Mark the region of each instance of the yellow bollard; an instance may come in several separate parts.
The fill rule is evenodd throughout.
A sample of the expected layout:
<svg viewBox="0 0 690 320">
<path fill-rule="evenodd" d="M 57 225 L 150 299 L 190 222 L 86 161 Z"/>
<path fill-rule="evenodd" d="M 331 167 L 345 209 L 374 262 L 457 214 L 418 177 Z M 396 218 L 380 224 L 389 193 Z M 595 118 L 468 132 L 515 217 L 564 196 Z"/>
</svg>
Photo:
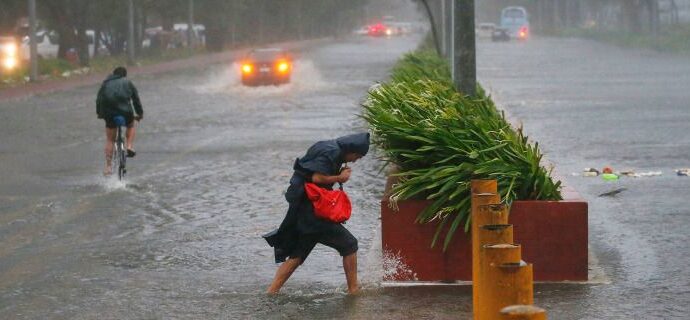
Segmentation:
<svg viewBox="0 0 690 320">
<path fill-rule="evenodd" d="M 482 293 L 486 293 L 486 297 L 482 299 L 483 315 L 480 319 L 500 319 L 500 311 L 505 307 L 518 304 L 528 305 L 533 304 L 533 269 L 531 264 L 522 261 L 516 262 L 503 263 L 489 267 L 486 276 L 487 286 L 483 289 Z"/>
<path fill-rule="evenodd" d="M 471 234 L 472 256 L 472 270 L 473 292 L 473 305 L 476 309 L 477 286 L 475 285 L 478 280 L 475 270 L 479 270 L 479 257 L 478 259 L 481 244 L 479 242 L 477 238 L 479 231 L 479 227 L 483 224 L 497 224 L 490 221 L 496 220 L 489 215 L 485 221 L 482 220 L 479 215 L 479 207 L 480 207 L 490 204 L 499 204 L 500 200 L 500 196 L 496 193 L 478 193 L 476 194 L 472 194 L 471 199 Z M 487 215 L 486 211 L 482 211 L 482 215 L 483 217 Z M 488 212 L 493 213 L 489 208 L 481 208 L 483 209 L 490 210 Z M 507 223 L 507 217 L 505 223 Z"/>
<path fill-rule="evenodd" d="M 532 305 L 513 305 L 503 308 L 500 313 L 500 320 L 547 320 L 546 310 Z"/>
<path fill-rule="evenodd" d="M 484 245 L 479 256 L 481 265 L 478 267 L 479 273 L 472 273 L 478 276 L 477 280 L 473 285 L 473 307 L 474 319 L 484 320 L 497 318 L 492 316 L 500 310 L 496 308 L 494 302 L 497 283 L 496 269 L 500 266 L 507 263 L 519 263 L 521 260 L 521 249 L 519 245 L 507 244 L 498 244 Z"/>
<path fill-rule="evenodd" d="M 489 179 L 485 180 L 481 179 L 472 179 L 471 182 L 471 194 L 484 193 L 498 193 L 497 184 L 497 180 L 493 179 Z"/>
<path fill-rule="evenodd" d="M 478 234 L 478 241 L 481 246 L 487 245 L 504 244 L 513 242 L 513 226 L 509 224 L 488 224 L 480 227 Z M 478 256 L 479 262 L 480 267 L 481 265 L 482 257 L 481 253 L 483 249 L 483 246 Z M 479 271 L 481 272 L 481 268 Z"/>
</svg>

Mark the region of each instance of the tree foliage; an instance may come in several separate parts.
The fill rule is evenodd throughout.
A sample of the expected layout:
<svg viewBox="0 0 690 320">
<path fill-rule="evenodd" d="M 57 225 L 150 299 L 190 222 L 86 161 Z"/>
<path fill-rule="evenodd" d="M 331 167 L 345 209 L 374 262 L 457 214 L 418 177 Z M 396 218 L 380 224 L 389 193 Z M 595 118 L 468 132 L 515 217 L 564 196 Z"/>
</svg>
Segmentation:
<svg viewBox="0 0 690 320">
<path fill-rule="evenodd" d="M 229 46 L 233 46 L 283 40 L 311 38 L 337 34 L 352 29 L 368 0 L 211 0 L 193 0 L 195 22 L 206 26 L 208 48 L 219 50 Z M 106 46 L 111 55 L 125 52 L 128 27 L 128 0 L 51 0 L 37 2 L 38 17 L 44 27 L 59 32 L 59 57 L 64 58 L 68 50 L 73 48 L 79 52 L 81 58 L 88 63 L 88 40 L 85 30 L 94 30 L 99 37 L 98 42 Z M 135 43 L 139 50 L 146 28 L 160 26 L 165 30 L 171 30 L 174 23 L 186 23 L 188 19 L 189 0 L 134 0 Z M 16 24 L 19 19 L 27 16 L 27 0 L 4 0 L 0 12 L 0 33 L 16 33 Z"/>
</svg>

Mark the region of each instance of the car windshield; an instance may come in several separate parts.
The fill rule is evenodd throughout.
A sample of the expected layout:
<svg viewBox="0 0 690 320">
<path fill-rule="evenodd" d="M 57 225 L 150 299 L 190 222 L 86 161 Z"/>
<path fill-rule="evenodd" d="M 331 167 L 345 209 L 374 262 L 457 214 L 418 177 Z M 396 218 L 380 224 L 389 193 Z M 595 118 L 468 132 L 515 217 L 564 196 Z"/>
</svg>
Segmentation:
<svg viewBox="0 0 690 320">
<path fill-rule="evenodd" d="M 503 15 L 505 19 L 506 18 L 510 18 L 521 19 L 525 17 L 525 15 L 523 11 L 519 9 L 508 9 L 510 10 L 506 10 Z"/>
<path fill-rule="evenodd" d="M 501 20 L 501 26 L 511 26 L 522 25 L 527 23 L 527 14 L 524 8 L 507 8 L 502 11 Z"/>
</svg>

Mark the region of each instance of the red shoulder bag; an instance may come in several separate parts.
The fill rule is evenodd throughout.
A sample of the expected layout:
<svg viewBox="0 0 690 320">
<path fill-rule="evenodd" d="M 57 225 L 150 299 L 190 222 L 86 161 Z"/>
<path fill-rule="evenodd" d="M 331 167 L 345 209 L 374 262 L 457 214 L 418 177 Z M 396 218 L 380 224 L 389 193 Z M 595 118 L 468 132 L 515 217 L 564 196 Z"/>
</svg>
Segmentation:
<svg viewBox="0 0 690 320">
<path fill-rule="evenodd" d="M 324 189 L 313 183 L 305 183 L 305 189 L 308 199 L 312 202 L 315 215 L 320 218 L 329 221 L 337 223 L 342 223 L 346 221 L 350 218 L 352 209 L 350 200 L 346 193 L 342 189 L 342 184 L 340 188 L 341 189 L 333 190 Z"/>
</svg>

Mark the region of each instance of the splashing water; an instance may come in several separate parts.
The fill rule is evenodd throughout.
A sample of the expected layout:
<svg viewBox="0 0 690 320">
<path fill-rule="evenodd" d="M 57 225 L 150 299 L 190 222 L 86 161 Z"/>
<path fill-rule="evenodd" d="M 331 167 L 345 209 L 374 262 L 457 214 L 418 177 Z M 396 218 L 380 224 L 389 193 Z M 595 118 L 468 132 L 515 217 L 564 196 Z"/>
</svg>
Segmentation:
<svg viewBox="0 0 690 320">
<path fill-rule="evenodd" d="M 405 264 L 400 254 L 392 252 L 388 250 L 382 251 L 381 237 L 379 233 L 375 237 L 370 249 L 364 257 L 361 270 L 360 285 L 364 290 L 380 287 L 383 281 L 412 281 L 417 280 L 416 274 L 409 266 Z"/>
<path fill-rule="evenodd" d="M 330 83 L 324 80 L 318 69 L 312 61 L 308 60 L 295 60 L 293 67 L 293 72 L 289 83 L 277 86 L 270 85 L 253 87 L 244 86 L 241 82 L 240 64 L 236 62 L 227 67 L 212 70 L 209 74 L 207 79 L 203 84 L 193 87 L 193 90 L 198 93 L 208 94 L 217 93 L 226 93 L 250 98 L 255 97 L 271 96 L 289 94 L 297 92 L 306 92 L 327 89 L 334 86 Z"/>
<path fill-rule="evenodd" d="M 112 176 L 110 177 L 102 177 L 99 183 L 107 192 L 119 190 L 124 190 L 127 188 L 127 184 L 125 180 L 119 180 L 116 176 Z"/>
</svg>

